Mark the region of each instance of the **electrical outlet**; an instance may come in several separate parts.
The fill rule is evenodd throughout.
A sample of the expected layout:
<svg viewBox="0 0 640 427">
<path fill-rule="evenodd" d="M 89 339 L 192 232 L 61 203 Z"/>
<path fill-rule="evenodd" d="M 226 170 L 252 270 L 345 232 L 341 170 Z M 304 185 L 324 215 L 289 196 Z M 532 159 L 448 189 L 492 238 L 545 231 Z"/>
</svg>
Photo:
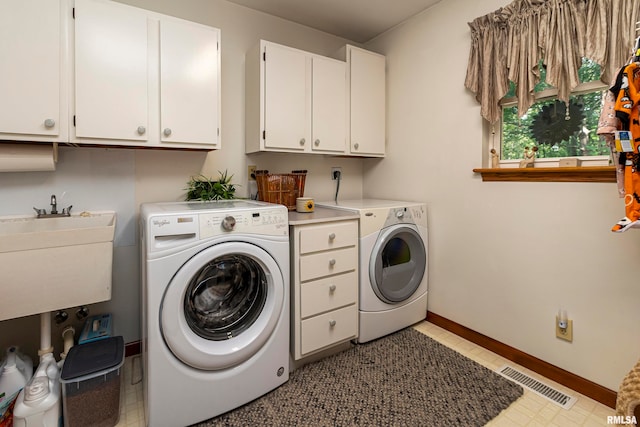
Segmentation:
<svg viewBox="0 0 640 427">
<path fill-rule="evenodd" d="M 331 170 L 331 178 L 332 180 L 336 180 L 337 179 L 336 174 L 337 171 L 340 174 L 340 178 L 342 178 L 342 171 L 341 167 L 332 167 Z"/>
<path fill-rule="evenodd" d="M 257 167 L 255 166 L 257 165 L 249 165 L 248 168 L 248 181 L 255 180 L 255 174 L 254 176 Z"/>
<path fill-rule="evenodd" d="M 567 341 L 572 342 L 573 336 L 573 329 L 572 320 L 567 319 L 567 328 L 563 329 L 559 327 L 559 322 L 560 320 L 558 316 L 556 316 L 556 337 Z"/>
</svg>

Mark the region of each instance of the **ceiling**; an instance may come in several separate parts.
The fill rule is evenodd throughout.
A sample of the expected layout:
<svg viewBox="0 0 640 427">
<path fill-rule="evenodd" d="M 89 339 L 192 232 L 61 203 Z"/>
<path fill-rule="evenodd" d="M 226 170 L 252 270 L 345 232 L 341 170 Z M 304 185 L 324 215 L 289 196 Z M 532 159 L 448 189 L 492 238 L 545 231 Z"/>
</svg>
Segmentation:
<svg viewBox="0 0 640 427">
<path fill-rule="evenodd" d="M 234 3 L 329 33 L 359 43 L 364 43 L 442 0 L 227 0 Z"/>
</svg>

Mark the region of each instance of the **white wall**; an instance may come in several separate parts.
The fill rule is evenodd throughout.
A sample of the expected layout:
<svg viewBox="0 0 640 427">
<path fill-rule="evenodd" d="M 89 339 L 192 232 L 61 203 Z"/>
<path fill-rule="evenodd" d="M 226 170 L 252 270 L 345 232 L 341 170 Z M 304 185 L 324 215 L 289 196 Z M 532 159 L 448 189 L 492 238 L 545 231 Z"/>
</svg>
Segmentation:
<svg viewBox="0 0 640 427">
<path fill-rule="evenodd" d="M 345 44 L 345 40 L 220 0 L 128 0 L 124 3 L 221 28 L 222 76 L 222 149 L 211 153 L 201 152 L 139 150 L 61 147 L 59 163 L 55 172 L 29 173 L 0 173 L 0 215 L 15 214 L 33 214 L 32 206 L 48 208 L 50 194 L 57 194 L 59 206 L 73 204 L 75 211 L 103 209 L 117 210 L 118 223 L 114 254 L 112 301 L 90 306 L 91 313 L 111 312 L 114 316 L 114 334 L 123 335 L 126 343 L 140 340 L 140 283 L 137 214 L 140 203 L 146 202 L 183 200 L 188 177 L 202 173 L 214 177 L 225 170 L 234 175 L 233 182 L 239 185 L 237 196 L 247 196 L 246 169 L 249 164 L 275 172 L 288 172 L 294 169 L 308 169 L 306 195 L 320 199 L 333 199 L 335 188 L 329 174 L 331 166 L 342 166 L 344 179 L 340 191 L 341 196 L 356 198 L 362 195 L 362 160 L 308 155 L 256 154 L 247 156 L 244 152 L 244 53 L 261 38 L 329 56 Z M 0 352 L 14 343 L 35 359 L 39 343 L 39 315 L 0 322 Z M 79 332 L 83 322 L 74 320 L 75 306 L 68 311 L 72 319 L 61 326 L 53 325 L 53 340 L 56 355 L 62 351 L 61 331 L 65 325 L 74 324 Z M 46 281 L 46 272 L 41 273 Z"/>
<path fill-rule="evenodd" d="M 612 233 L 609 228 L 624 215 L 623 202 L 617 198 L 615 184 L 574 183 L 483 182 L 471 169 L 481 167 L 484 152 L 480 111 L 473 94 L 463 88 L 470 43 L 469 21 L 510 3 L 505 0 L 446 0 L 365 46 L 387 55 L 388 133 L 387 157 L 383 161 L 366 160 L 364 166 L 364 195 L 426 201 L 429 206 L 429 310 L 564 369 L 616 391 L 622 379 L 637 360 L 640 353 L 639 329 L 640 317 L 640 232 Z M 554 316 L 562 305 L 574 323 L 574 340 L 570 343 L 555 338 Z"/>
</svg>

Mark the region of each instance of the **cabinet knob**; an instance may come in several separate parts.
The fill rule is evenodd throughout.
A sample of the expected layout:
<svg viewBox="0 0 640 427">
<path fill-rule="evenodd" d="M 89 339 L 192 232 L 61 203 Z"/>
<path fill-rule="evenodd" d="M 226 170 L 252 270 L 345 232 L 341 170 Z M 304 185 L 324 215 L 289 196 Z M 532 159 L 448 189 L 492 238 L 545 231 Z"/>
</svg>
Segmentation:
<svg viewBox="0 0 640 427">
<path fill-rule="evenodd" d="M 166 136 L 170 136 L 172 132 L 170 128 L 166 128 L 163 130 L 163 134 Z"/>
<path fill-rule="evenodd" d="M 55 125 L 55 120 L 51 119 L 46 119 L 44 122 L 44 126 L 49 129 L 54 127 Z"/>
<path fill-rule="evenodd" d="M 359 143 L 354 143 L 354 149 L 356 149 L 356 151 L 359 147 Z"/>
<path fill-rule="evenodd" d="M 302 145 L 305 145 L 306 141 L 305 138 L 301 138 L 299 142 L 301 146 Z"/>
<path fill-rule="evenodd" d="M 334 266 L 336 262 L 336 260 L 334 259 L 330 259 L 329 261 L 329 265 L 332 266 Z"/>
<path fill-rule="evenodd" d="M 331 328 L 335 327 L 335 326 L 337 322 L 335 320 L 331 320 L 329 321 L 329 325 Z"/>
<path fill-rule="evenodd" d="M 146 132 L 146 128 L 143 126 L 139 126 L 137 129 L 137 131 L 139 135 L 142 135 Z"/>
<path fill-rule="evenodd" d="M 335 284 L 331 284 L 329 287 L 329 290 L 332 295 L 334 293 L 336 289 L 336 285 Z"/>
<path fill-rule="evenodd" d="M 335 233 L 332 233 L 328 235 L 329 239 L 330 240 L 334 240 L 336 236 Z"/>
<path fill-rule="evenodd" d="M 314 142 L 315 145 L 318 146 L 320 145 L 320 140 L 318 139 L 317 138 Z"/>
</svg>

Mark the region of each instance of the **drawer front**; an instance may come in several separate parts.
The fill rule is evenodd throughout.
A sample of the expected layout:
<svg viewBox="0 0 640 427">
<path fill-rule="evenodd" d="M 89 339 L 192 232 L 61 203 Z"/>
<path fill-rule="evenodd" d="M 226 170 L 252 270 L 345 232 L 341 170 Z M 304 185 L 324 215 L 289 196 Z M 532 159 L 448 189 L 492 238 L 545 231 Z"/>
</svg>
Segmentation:
<svg viewBox="0 0 640 427">
<path fill-rule="evenodd" d="M 358 323 L 357 318 L 358 314 L 356 305 L 352 305 L 302 321 L 301 334 L 301 354 L 305 354 L 357 336 Z"/>
<path fill-rule="evenodd" d="M 322 225 L 314 225 L 300 229 L 300 253 L 302 254 L 356 245 L 358 238 L 358 225 L 357 221 L 350 221 L 346 222 L 334 222 Z"/>
<path fill-rule="evenodd" d="M 300 280 L 301 282 L 330 275 L 337 274 L 357 269 L 358 259 L 357 247 L 349 247 L 351 248 L 341 249 L 333 251 L 301 256 L 299 261 L 300 263 Z"/>
<path fill-rule="evenodd" d="M 301 299 L 300 303 L 301 311 L 301 317 L 304 318 L 320 313 L 329 311 L 341 307 L 356 303 L 358 296 L 358 278 L 356 270 L 352 272 L 340 275 L 305 283 L 301 285 Z"/>
</svg>

